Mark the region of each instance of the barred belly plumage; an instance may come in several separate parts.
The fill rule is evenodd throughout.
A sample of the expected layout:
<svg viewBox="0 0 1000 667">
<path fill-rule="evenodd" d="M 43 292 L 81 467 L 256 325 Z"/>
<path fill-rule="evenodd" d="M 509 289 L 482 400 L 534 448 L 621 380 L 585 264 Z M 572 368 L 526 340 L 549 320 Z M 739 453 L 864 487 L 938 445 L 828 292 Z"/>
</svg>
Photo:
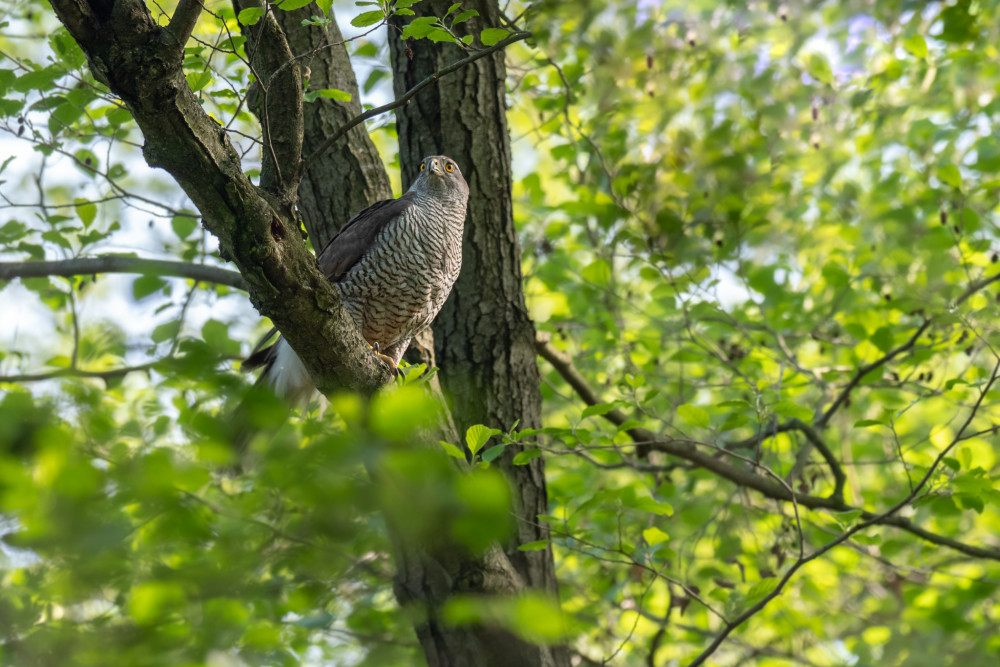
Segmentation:
<svg viewBox="0 0 1000 667">
<path fill-rule="evenodd" d="M 388 349 L 406 340 L 430 324 L 443 304 L 461 269 L 461 247 L 462 219 L 451 220 L 437 202 L 421 201 L 383 229 L 369 254 L 350 271 L 338 285 L 348 309 L 366 340 Z"/>
</svg>

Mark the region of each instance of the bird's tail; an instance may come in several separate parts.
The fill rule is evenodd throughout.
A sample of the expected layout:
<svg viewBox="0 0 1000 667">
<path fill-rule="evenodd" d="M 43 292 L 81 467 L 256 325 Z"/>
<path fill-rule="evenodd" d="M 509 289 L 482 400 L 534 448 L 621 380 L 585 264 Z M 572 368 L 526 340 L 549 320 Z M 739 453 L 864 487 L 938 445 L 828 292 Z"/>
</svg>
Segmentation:
<svg viewBox="0 0 1000 667">
<path fill-rule="evenodd" d="M 261 340 L 250 355 L 241 365 L 241 371 L 251 371 L 259 368 L 263 369 L 253 387 L 242 399 L 230 415 L 233 449 L 242 460 L 250 450 L 250 443 L 256 434 L 270 430 L 286 421 L 294 406 L 307 403 L 315 388 L 301 361 L 289 345 L 280 337 L 272 345 L 265 345 L 278 331 L 272 328 Z"/>
</svg>

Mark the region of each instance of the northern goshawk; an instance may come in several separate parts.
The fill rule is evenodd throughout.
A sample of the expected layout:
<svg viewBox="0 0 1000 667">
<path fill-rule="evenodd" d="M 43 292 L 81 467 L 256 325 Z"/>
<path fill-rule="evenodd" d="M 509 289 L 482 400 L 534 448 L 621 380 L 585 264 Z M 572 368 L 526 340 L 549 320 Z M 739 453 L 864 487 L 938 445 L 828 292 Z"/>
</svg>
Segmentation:
<svg viewBox="0 0 1000 667">
<path fill-rule="evenodd" d="M 446 156 L 429 156 L 421 162 L 419 175 L 407 192 L 396 199 L 379 201 L 351 218 L 318 254 L 319 267 L 340 292 L 343 303 L 369 345 L 394 371 L 413 337 L 430 324 L 444 303 L 460 271 L 462 240 L 469 189 L 456 163 Z M 273 329 L 243 364 L 244 371 L 264 366 L 260 381 L 268 384 L 278 396 L 297 402 L 308 398 L 315 388 L 299 358 L 283 338 L 266 348 L 261 347 L 273 334 Z"/>
</svg>

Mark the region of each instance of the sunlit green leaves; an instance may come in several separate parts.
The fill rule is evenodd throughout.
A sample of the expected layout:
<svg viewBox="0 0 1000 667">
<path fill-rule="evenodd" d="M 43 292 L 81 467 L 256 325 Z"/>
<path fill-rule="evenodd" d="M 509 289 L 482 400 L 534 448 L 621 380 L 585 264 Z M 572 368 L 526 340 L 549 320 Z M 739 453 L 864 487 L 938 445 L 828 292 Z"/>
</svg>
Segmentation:
<svg viewBox="0 0 1000 667">
<path fill-rule="evenodd" d="M 710 419 L 709 413 L 705 409 L 695 405 L 685 404 L 677 407 L 677 413 L 680 418 L 690 425 L 702 428 L 708 428 Z"/>
<path fill-rule="evenodd" d="M 351 20 L 351 25 L 360 28 L 371 26 L 381 21 L 385 18 L 385 14 L 381 10 L 375 11 L 368 11 L 360 13 Z"/>
<path fill-rule="evenodd" d="M 509 30 L 498 28 L 487 28 L 480 33 L 480 39 L 484 46 L 491 46 L 504 39 L 509 34 Z"/>
<path fill-rule="evenodd" d="M 255 25 L 263 15 L 263 9 L 259 7 L 249 7 L 240 11 L 237 18 L 240 24 L 250 26 Z"/>
<path fill-rule="evenodd" d="M 919 58 L 926 58 L 928 54 L 928 49 L 927 44 L 923 36 L 916 34 L 917 35 L 912 35 L 903 40 L 903 47 L 910 53 Z"/>
<path fill-rule="evenodd" d="M 477 424 L 468 428 L 466 434 L 466 442 L 469 449 L 472 454 L 476 454 L 491 437 L 501 433 L 500 429 L 489 428 L 481 424 Z"/>
</svg>

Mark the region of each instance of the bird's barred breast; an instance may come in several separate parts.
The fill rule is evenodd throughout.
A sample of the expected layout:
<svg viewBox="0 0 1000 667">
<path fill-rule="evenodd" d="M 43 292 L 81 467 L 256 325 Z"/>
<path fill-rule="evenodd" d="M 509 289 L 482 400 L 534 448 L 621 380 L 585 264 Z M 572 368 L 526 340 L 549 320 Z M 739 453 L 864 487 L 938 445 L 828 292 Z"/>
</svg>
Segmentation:
<svg viewBox="0 0 1000 667">
<path fill-rule="evenodd" d="M 429 324 L 439 311 L 458 275 L 461 264 L 461 235 L 464 210 L 458 215 L 439 205 L 414 205 L 383 229 L 373 246 L 339 284 L 347 306 L 367 341 L 387 348 L 411 337 Z"/>
</svg>

